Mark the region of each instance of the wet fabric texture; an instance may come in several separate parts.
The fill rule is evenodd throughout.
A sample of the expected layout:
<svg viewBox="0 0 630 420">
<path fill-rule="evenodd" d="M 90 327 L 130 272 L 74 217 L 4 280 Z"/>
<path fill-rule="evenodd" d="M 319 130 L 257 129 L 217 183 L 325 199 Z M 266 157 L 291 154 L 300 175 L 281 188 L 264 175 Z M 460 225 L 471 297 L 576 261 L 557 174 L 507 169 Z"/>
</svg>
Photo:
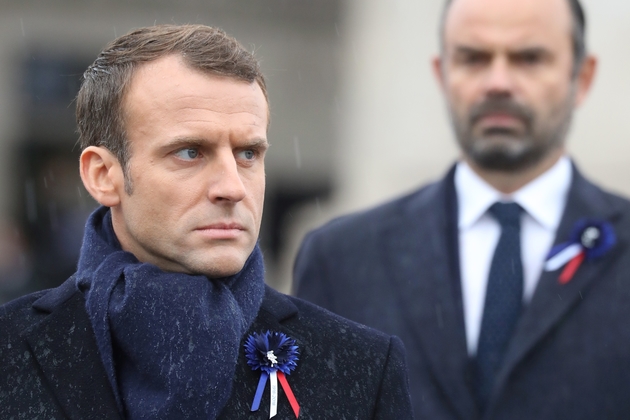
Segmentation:
<svg viewBox="0 0 630 420">
<path fill-rule="evenodd" d="M 94 330 L 99 351 L 119 407 L 128 419 L 147 419 L 216 418 L 230 397 L 233 379 L 241 338 L 255 318 L 261 304 L 264 293 L 264 269 L 261 251 L 257 245 L 248 259 L 242 271 L 233 276 L 221 279 L 210 279 L 206 277 L 164 272 L 153 265 L 139 262 L 132 254 L 122 250 L 113 231 L 109 209 L 101 206 L 90 217 L 87 223 L 75 282 L 86 297 L 86 309 Z"/>
<path fill-rule="evenodd" d="M 269 420 L 270 388 L 267 384 L 259 411 L 251 412 L 251 404 L 261 375 L 247 364 L 243 342 L 251 332 L 280 331 L 295 340 L 300 352 L 296 368 L 287 379 L 300 406 L 299 420 L 400 420 L 412 419 L 403 346 L 400 340 L 353 323 L 299 299 L 283 295 L 266 286 L 264 298 L 256 318 L 243 337 L 232 384 L 232 394 L 216 420 Z M 84 294 L 78 290 L 73 277 L 57 288 L 28 295 L 0 307 L 0 419 L 123 420 L 116 403 L 112 388 L 101 359 L 92 326 L 87 313 Z M 272 420 L 295 420 L 295 416 L 283 389 L 278 387 L 278 413 Z M 181 417 L 195 420 L 201 417 Z"/>
</svg>

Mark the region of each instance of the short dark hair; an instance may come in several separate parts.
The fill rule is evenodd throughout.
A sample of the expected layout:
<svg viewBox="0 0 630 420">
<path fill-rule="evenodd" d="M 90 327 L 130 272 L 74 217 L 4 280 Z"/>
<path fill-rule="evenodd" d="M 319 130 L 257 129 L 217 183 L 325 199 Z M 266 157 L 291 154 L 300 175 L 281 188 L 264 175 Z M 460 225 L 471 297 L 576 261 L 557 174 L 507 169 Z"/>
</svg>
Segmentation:
<svg viewBox="0 0 630 420">
<path fill-rule="evenodd" d="M 106 148 L 116 156 L 122 167 L 125 178 L 125 188 L 129 194 L 131 189 L 128 171 L 128 164 L 130 157 L 130 150 L 126 135 L 123 111 L 123 101 L 135 70 L 138 66 L 172 54 L 178 54 L 191 68 L 215 75 L 225 76 L 252 83 L 257 82 L 267 100 L 266 84 L 258 62 L 240 43 L 220 29 L 201 25 L 156 25 L 135 30 L 116 39 L 107 45 L 94 62 L 85 72 L 76 103 L 76 114 L 80 146 L 82 150 L 89 146 L 101 146 Z"/>
<path fill-rule="evenodd" d="M 586 42 L 586 19 L 584 10 L 579 0 L 568 0 L 572 17 L 572 41 L 574 57 L 573 75 L 577 75 L 578 72 L 587 53 Z M 440 32 L 441 48 L 444 49 L 444 35 L 447 12 L 454 0 L 446 0 L 441 17 Z"/>
</svg>

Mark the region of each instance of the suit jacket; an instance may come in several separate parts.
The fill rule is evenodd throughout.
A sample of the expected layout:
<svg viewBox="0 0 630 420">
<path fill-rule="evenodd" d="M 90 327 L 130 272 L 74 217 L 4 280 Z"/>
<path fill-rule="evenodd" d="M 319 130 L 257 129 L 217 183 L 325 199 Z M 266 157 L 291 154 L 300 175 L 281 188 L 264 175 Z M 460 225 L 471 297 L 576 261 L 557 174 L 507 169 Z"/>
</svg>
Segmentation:
<svg viewBox="0 0 630 420">
<path fill-rule="evenodd" d="M 122 419 L 100 357 L 82 293 L 77 290 L 72 278 L 58 288 L 23 297 L 0 308 L 0 419 Z M 286 296 L 267 288 L 261 309 L 249 332 L 279 331 L 295 339 L 300 351 L 297 367 L 287 378 L 301 409 L 299 419 L 412 419 L 403 348 L 400 340 L 346 320 L 302 300 Z M 269 388 L 267 384 L 259 412 L 251 412 L 250 408 L 260 375 L 247 366 L 244 351 L 240 351 L 230 398 L 218 419 L 269 419 Z M 277 419 L 295 419 L 288 400 L 279 386 Z"/>
<path fill-rule="evenodd" d="M 334 220 L 307 235 L 296 260 L 294 273 L 297 295 L 353 320 L 401 337 L 407 350 L 411 396 L 416 418 L 436 420 L 443 419 L 630 419 L 630 225 L 630 202 L 604 191 L 585 180 L 576 169 L 555 243 L 565 242 L 576 221 L 585 217 L 608 220 L 614 228 L 617 238 L 615 247 L 601 258 L 583 263 L 569 284 L 561 285 L 558 281 L 559 271 L 543 273 L 532 300 L 524 310 L 508 349 L 486 411 L 482 417 L 476 406 L 471 387 L 471 361 L 467 354 L 459 272 L 457 232 L 457 209 L 452 170 L 444 179 L 406 196 L 367 211 Z"/>
</svg>

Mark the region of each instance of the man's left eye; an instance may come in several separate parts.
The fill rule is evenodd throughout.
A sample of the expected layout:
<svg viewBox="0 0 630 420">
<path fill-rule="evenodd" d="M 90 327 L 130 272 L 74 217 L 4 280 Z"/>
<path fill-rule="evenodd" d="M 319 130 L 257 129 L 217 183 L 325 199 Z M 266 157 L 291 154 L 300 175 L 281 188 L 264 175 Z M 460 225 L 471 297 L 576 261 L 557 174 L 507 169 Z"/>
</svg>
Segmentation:
<svg viewBox="0 0 630 420">
<path fill-rule="evenodd" d="M 238 157 L 239 157 L 246 160 L 250 160 L 254 159 L 256 155 L 254 151 L 252 150 L 244 150 L 238 153 Z"/>
<path fill-rule="evenodd" d="M 184 160 L 192 160 L 196 159 L 199 155 L 199 153 L 198 149 L 192 148 L 187 148 L 179 150 L 175 154 L 176 156 Z"/>
</svg>

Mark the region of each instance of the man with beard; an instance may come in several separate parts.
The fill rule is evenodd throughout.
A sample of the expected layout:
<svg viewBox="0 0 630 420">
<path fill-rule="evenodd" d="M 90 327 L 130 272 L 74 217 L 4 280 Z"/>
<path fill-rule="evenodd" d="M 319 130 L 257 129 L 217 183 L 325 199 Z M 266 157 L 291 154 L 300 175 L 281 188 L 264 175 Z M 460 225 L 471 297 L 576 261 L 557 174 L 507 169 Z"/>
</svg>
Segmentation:
<svg viewBox="0 0 630 420">
<path fill-rule="evenodd" d="M 0 307 L 0 418 L 5 419 L 293 419 L 412 419 L 402 342 L 395 338 L 338 317 L 307 302 L 283 295 L 265 286 L 262 253 L 257 245 L 265 186 L 264 162 L 269 114 L 265 80 L 255 57 L 221 30 L 201 25 L 164 25 L 138 29 L 111 42 L 86 71 L 77 99 L 77 119 L 81 144 L 80 175 L 87 190 L 101 206 L 88 219 L 76 273 L 60 287 L 26 296 Z"/>
<path fill-rule="evenodd" d="M 627 397 L 630 381 L 630 203 L 589 183 L 566 156 L 565 141 L 573 109 L 584 101 L 595 72 L 596 60 L 585 52 L 585 18 L 578 0 L 448 0 L 441 25 L 441 55 L 433 61 L 435 73 L 444 93 L 462 157 L 442 180 L 413 193 L 370 210 L 337 219 L 306 235 L 295 264 L 295 293 L 340 314 L 402 338 L 408 351 L 412 400 L 417 419 L 565 419 L 630 418 L 630 403 Z"/>
</svg>

